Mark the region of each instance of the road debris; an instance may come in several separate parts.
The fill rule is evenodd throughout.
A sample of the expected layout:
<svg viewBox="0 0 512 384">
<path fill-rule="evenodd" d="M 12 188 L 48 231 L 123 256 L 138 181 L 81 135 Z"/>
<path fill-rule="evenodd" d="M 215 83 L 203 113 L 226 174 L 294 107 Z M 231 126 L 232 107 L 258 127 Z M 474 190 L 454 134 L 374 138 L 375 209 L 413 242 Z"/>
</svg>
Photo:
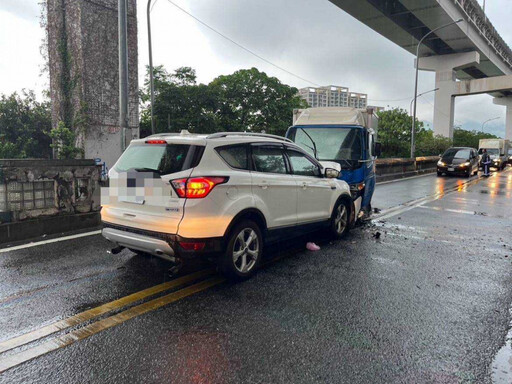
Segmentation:
<svg viewBox="0 0 512 384">
<path fill-rule="evenodd" d="M 306 245 L 306 249 L 310 251 L 319 251 L 321 248 L 319 246 L 312 242 L 308 242 Z"/>
</svg>

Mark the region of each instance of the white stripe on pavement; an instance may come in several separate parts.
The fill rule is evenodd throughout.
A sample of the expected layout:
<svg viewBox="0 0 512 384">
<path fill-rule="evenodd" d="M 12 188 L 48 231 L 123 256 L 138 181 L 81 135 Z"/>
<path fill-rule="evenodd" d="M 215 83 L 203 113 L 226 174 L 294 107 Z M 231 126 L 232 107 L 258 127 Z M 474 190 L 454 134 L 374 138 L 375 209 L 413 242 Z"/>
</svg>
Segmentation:
<svg viewBox="0 0 512 384">
<path fill-rule="evenodd" d="M 402 178 L 380 182 L 376 182 L 376 185 L 381 185 L 398 182 L 401 181 L 405 181 L 418 178 L 435 175 L 436 173 L 434 172 L 430 172 L 432 173 L 428 173 Z"/>
<path fill-rule="evenodd" d="M 29 243 L 11 247 L 0 249 L 0 253 L 1 253 L 28 248 L 57 242 L 69 240 L 94 235 L 101 234 L 101 230 L 94 231 L 67 236 L 41 241 Z"/>
</svg>

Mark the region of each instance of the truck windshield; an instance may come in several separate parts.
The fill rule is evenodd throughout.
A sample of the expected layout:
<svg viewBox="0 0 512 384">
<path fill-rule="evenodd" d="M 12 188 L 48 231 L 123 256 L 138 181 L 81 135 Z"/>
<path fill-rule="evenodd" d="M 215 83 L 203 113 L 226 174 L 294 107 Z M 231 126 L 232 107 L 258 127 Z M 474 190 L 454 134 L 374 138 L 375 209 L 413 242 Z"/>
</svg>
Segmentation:
<svg viewBox="0 0 512 384">
<path fill-rule="evenodd" d="M 357 128 L 346 128 L 336 127 L 332 128 L 322 127 L 305 127 L 298 129 L 294 127 L 290 129 L 288 136 L 290 139 L 300 146 L 310 154 L 314 155 L 313 145 L 311 139 L 315 142 L 316 146 L 318 160 L 323 161 L 334 161 L 339 163 L 341 167 L 347 169 L 359 167 L 359 162 L 362 158 L 362 138 L 361 129 Z M 312 138 L 310 139 L 307 134 Z"/>
<path fill-rule="evenodd" d="M 489 148 L 491 149 L 486 149 L 488 154 L 491 156 L 492 155 L 498 155 L 499 157 L 499 149 L 493 148 Z M 485 148 L 481 148 L 478 153 L 481 155 L 482 153 L 483 155 L 483 149 Z"/>
</svg>

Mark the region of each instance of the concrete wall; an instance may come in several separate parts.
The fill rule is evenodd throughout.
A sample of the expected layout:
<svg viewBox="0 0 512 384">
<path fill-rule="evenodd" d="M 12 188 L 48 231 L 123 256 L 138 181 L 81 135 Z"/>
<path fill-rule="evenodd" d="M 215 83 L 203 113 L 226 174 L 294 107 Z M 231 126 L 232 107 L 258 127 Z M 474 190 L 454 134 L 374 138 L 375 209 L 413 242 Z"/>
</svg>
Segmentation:
<svg viewBox="0 0 512 384">
<path fill-rule="evenodd" d="M 77 145 L 84 150 L 84 157 L 89 159 L 100 158 L 110 169 L 121 153 L 121 138 L 119 124 L 118 21 L 117 0 L 48 0 L 48 39 L 51 101 L 53 127 L 61 120 L 73 127 L 77 136 Z M 132 131 L 127 133 L 127 139 L 138 137 L 138 58 L 136 0 L 128 0 L 128 48 L 129 70 L 129 126 Z"/>
<path fill-rule="evenodd" d="M 21 160 L 0 160 L 0 223 L 9 223 L 50 216 L 54 216 L 98 212 L 100 208 L 100 180 L 101 166 L 95 165 L 93 160 L 39 160 L 23 159 Z"/>
<path fill-rule="evenodd" d="M 427 157 L 417 157 L 416 159 L 408 158 L 400 158 L 378 159 L 376 162 L 376 167 L 377 181 L 386 181 L 409 177 L 421 174 L 435 172 L 437 163 L 439 160 L 439 156 L 431 156 Z"/>
</svg>

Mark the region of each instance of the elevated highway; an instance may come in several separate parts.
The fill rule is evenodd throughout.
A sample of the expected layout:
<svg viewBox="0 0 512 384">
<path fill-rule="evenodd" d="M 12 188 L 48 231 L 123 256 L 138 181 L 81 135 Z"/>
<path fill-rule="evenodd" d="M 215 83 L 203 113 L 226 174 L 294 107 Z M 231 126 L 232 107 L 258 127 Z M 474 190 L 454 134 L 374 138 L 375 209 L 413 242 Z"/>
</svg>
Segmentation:
<svg viewBox="0 0 512 384">
<path fill-rule="evenodd" d="M 409 52 L 415 55 L 418 42 L 425 35 L 434 29 L 458 19 L 464 19 L 462 23 L 452 25 L 435 32 L 425 40 L 420 49 L 419 69 L 436 72 L 436 89 L 434 119 L 435 133 L 453 137 L 454 97 L 473 93 L 459 93 L 457 79 L 467 82 L 492 77 L 503 76 L 503 82 L 510 83 L 508 76 L 512 76 L 512 51 L 493 26 L 476 0 L 329 0 L 334 4 L 380 34 Z M 497 99 L 495 103 L 512 108 L 512 92 L 511 88 L 482 90 L 479 82 L 478 93 L 488 93 Z M 512 118 L 507 118 L 506 126 L 506 137 L 512 139 Z M 469 89 L 476 87 L 464 85 Z M 508 109 L 507 117 L 511 115 Z"/>
</svg>

